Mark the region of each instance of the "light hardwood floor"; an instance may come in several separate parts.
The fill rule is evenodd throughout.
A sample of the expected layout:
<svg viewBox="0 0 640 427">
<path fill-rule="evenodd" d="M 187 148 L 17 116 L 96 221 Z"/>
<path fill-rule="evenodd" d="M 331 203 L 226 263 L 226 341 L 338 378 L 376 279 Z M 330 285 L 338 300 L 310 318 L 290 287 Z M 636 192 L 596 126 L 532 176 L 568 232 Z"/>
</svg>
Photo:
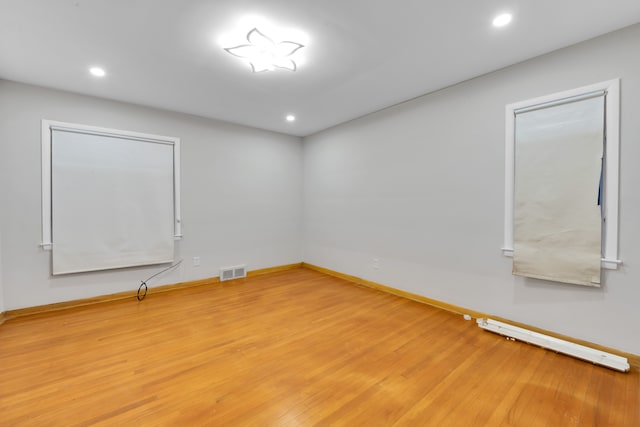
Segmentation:
<svg viewBox="0 0 640 427">
<path fill-rule="evenodd" d="M 359 286 L 311 270 L 299 269 L 218 284 L 149 295 L 144 301 L 126 300 L 9 320 L 0 327 L 0 426 L 73 426 L 77 425 L 160 426 L 504 426 L 640 426 L 640 373 L 620 373 L 519 342 L 513 342 L 484 331 L 462 317 L 435 308 Z"/>
</svg>

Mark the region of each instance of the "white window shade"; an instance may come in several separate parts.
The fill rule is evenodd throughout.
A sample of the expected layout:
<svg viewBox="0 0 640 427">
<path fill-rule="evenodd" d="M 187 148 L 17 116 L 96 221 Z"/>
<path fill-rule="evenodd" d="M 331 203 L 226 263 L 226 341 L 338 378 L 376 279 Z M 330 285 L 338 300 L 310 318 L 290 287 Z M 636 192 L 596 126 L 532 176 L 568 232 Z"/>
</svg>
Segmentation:
<svg viewBox="0 0 640 427">
<path fill-rule="evenodd" d="M 599 93 L 586 99 L 580 98 L 557 104 L 516 111 L 515 142 L 514 244 L 513 273 L 517 275 L 583 285 L 600 286 L 601 237 L 600 182 L 604 145 L 604 93 Z"/>
<path fill-rule="evenodd" d="M 43 245 L 52 249 L 52 271 L 54 275 L 171 262 L 174 258 L 174 238 L 180 235 L 179 198 L 179 139 L 52 122 L 43 122 Z"/>
<path fill-rule="evenodd" d="M 507 105 L 505 109 L 506 134 L 505 139 L 505 214 L 503 254 L 507 256 L 514 256 L 515 207 L 516 183 L 516 158 L 517 154 L 516 133 L 516 121 L 518 116 L 526 117 L 527 114 L 554 108 L 594 98 L 604 102 L 604 154 L 600 213 L 601 239 L 601 267 L 607 269 L 616 269 L 622 262 L 618 257 L 619 161 L 619 153 L 620 135 L 619 130 L 620 80 L 615 79 Z M 593 185 L 585 182 L 585 190 L 589 194 L 594 194 Z M 577 159 L 567 158 L 567 165 L 575 165 Z M 542 150 L 542 154 L 548 154 L 554 151 Z M 590 204 L 593 196 L 588 196 Z"/>
</svg>

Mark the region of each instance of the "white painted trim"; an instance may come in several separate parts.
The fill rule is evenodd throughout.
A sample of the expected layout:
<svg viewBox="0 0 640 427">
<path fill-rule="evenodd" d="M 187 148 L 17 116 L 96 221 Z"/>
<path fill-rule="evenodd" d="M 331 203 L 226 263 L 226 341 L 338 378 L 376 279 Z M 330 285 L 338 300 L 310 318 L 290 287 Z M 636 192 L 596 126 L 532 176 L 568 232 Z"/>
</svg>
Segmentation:
<svg viewBox="0 0 640 427">
<path fill-rule="evenodd" d="M 623 261 L 619 260 L 611 260 L 603 258 L 601 258 L 601 264 L 602 268 L 609 269 L 617 269 L 620 264 L 621 266 L 622 262 Z M 501 248 L 504 257 L 513 257 L 514 251 L 513 249 Z"/>
<path fill-rule="evenodd" d="M 68 123 L 43 119 L 41 124 L 42 182 L 42 239 L 40 246 L 45 250 L 51 250 L 53 245 L 52 238 L 51 207 L 51 145 L 53 129 L 105 136 L 112 136 L 164 144 L 173 145 L 174 169 L 174 239 L 178 240 L 182 238 L 181 226 L 180 191 L 180 178 L 181 174 L 180 167 L 180 138 L 106 128 L 87 125 Z"/>
<path fill-rule="evenodd" d="M 620 79 L 608 81 L 606 100 L 605 126 L 606 132 L 606 156 L 604 180 L 604 187 L 605 201 L 604 205 L 605 213 L 605 223 L 603 257 L 607 262 L 606 268 L 616 269 L 623 262 L 618 259 L 619 207 L 619 169 L 620 121 Z"/>
<path fill-rule="evenodd" d="M 42 120 L 41 133 L 41 175 L 42 183 L 41 194 L 42 236 L 40 246 L 45 250 L 52 250 L 52 244 L 51 201 L 51 136 L 50 121 Z"/>
<path fill-rule="evenodd" d="M 538 105 L 551 103 L 564 99 L 586 95 L 599 91 L 605 91 L 605 109 L 606 113 L 605 124 L 606 154 L 604 188 L 604 218 L 602 267 L 606 269 L 617 269 L 622 262 L 618 259 L 619 185 L 619 152 L 620 136 L 619 132 L 620 116 L 620 79 L 611 80 L 511 104 L 505 106 L 505 202 L 504 241 L 502 251 L 504 256 L 513 256 L 513 240 L 515 165 L 515 117 L 516 111 Z"/>
<path fill-rule="evenodd" d="M 505 140 L 505 192 L 504 221 L 504 241 L 502 250 L 513 253 L 514 237 L 513 231 L 514 215 L 515 176 L 515 115 L 514 110 L 516 109 L 514 105 L 506 105 L 505 114 L 505 125 L 506 129 Z"/>
<path fill-rule="evenodd" d="M 503 255 L 503 256 L 508 257 L 513 257 L 513 249 L 505 248 L 501 248 Z"/>
<path fill-rule="evenodd" d="M 173 150 L 174 158 L 174 239 L 179 240 L 183 238 L 182 231 L 181 204 L 181 157 L 180 138 L 173 138 L 174 142 L 174 152 Z"/>
<path fill-rule="evenodd" d="M 482 319 L 480 318 L 476 320 L 479 327 L 489 331 L 530 343 L 597 364 L 602 365 L 620 371 L 625 372 L 629 371 L 630 366 L 626 358 L 606 352 L 553 337 L 501 322 L 490 319 Z"/>
</svg>

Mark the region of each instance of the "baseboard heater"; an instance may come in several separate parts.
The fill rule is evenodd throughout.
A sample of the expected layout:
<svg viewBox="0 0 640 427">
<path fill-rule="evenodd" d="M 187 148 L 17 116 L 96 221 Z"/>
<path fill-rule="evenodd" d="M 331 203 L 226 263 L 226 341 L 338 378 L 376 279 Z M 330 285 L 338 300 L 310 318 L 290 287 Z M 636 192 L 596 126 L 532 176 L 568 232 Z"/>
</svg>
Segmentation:
<svg viewBox="0 0 640 427">
<path fill-rule="evenodd" d="M 479 327 L 498 334 L 545 348 L 568 355 L 616 370 L 623 372 L 629 371 L 630 366 L 626 358 L 599 350 L 532 331 L 505 323 L 489 319 L 478 318 L 477 323 Z"/>
</svg>

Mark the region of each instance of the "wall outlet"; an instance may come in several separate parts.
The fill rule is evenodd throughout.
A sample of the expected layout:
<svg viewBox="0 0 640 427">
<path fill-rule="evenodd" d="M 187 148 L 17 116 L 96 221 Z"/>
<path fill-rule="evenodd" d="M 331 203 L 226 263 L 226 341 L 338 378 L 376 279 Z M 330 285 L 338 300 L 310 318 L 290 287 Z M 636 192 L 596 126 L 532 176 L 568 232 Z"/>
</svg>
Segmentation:
<svg viewBox="0 0 640 427">
<path fill-rule="evenodd" d="M 193 266 L 200 266 L 200 263 L 201 261 L 199 256 L 195 256 L 194 258 L 193 256 Z"/>
<path fill-rule="evenodd" d="M 371 267 L 375 270 L 379 270 L 380 268 L 380 259 L 378 258 L 373 258 L 372 261 Z"/>
</svg>

